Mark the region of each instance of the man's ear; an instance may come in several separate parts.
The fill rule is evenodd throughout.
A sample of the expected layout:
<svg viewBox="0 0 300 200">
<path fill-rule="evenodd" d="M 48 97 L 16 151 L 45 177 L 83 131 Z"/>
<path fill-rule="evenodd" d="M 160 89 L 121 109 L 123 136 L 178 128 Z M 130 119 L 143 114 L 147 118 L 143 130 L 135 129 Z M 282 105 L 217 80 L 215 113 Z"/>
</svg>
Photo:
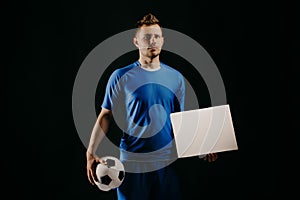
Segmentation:
<svg viewBox="0 0 300 200">
<path fill-rule="evenodd" d="M 138 41 L 136 37 L 134 37 L 133 40 L 134 45 L 138 48 L 139 48 L 139 46 Z"/>
</svg>

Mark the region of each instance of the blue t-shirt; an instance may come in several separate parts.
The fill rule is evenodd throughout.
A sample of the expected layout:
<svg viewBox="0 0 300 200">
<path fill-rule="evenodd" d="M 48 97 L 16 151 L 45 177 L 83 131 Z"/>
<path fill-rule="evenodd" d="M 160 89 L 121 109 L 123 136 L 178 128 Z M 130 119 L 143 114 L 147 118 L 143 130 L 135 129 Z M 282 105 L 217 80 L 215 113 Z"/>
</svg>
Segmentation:
<svg viewBox="0 0 300 200">
<path fill-rule="evenodd" d="M 116 124 L 124 131 L 121 139 L 120 146 L 121 153 L 120 160 L 137 160 L 136 154 L 150 153 L 149 156 L 156 156 L 158 160 L 168 159 L 174 146 L 173 139 L 173 133 L 170 118 L 170 113 L 176 112 L 184 110 L 184 104 L 185 86 L 184 79 L 181 73 L 163 63 L 160 63 L 160 69 L 153 71 L 146 70 L 136 61 L 128 66 L 115 70 L 110 77 L 107 86 L 102 107 L 112 111 Z"/>
</svg>

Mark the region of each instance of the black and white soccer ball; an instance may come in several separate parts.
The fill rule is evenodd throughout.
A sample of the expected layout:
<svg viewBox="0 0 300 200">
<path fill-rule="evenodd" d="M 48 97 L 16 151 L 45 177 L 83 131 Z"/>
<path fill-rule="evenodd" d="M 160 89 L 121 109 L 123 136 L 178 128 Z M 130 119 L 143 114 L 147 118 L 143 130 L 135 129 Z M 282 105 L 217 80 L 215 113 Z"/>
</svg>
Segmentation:
<svg viewBox="0 0 300 200">
<path fill-rule="evenodd" d="M 98 179 L 98 183 L 97 181 L 96 184 L 100 190 L 104 191 L 108 191 L 115 188 L 119 187 L 122 183 L 124 179 L 125 175 L 125 172 L 123 163 L 118 159 L 114 157 L 110 156 L 100 158 L 107 161 L 107 165 L 99 163 L 96 167 L 96 175 Z"/>
</svg>

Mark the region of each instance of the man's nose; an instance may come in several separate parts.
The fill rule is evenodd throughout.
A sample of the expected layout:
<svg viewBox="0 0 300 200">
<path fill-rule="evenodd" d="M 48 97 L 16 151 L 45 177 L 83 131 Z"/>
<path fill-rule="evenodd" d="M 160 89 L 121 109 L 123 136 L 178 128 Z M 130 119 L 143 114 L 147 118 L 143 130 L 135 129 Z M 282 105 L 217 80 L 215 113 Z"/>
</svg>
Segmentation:
<svg viewBox="0 0 300 200">
<path fill-rule="evenodd" d="M 151 36 L 150 40 L 150 44 L 155 44 L 156 42 L 155 36 Z"/>
</svg>

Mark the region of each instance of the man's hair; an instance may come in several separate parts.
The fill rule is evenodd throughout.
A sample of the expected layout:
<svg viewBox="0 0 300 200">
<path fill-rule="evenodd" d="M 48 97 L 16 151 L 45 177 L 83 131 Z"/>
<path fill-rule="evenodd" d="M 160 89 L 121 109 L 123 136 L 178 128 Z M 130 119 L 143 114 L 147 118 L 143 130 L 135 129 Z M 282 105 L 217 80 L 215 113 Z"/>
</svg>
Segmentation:
<svg viewBox="0 0 300 200">
<path fill-rule="evenodd" d="M 136 26 L 138 27 L 136 28 L 139 28 L 145 25 L 145 26 L 156 25 L 156 24 L 160 26 L 161 26 L 160 22 L 159 21 L 153 14 L 149 13 L 144 16 L 143 17 L 143 18 L 138 21 L 137 22 Z"/>
</svg>

